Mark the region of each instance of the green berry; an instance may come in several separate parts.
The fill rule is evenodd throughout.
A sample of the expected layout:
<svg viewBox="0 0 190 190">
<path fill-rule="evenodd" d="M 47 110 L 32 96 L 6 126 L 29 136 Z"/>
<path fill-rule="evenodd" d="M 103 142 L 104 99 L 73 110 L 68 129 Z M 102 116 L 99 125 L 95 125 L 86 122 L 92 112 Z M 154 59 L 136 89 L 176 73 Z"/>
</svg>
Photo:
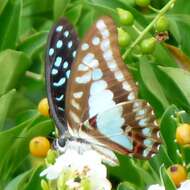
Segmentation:
<svg viewBox="0 0 190 190">
<path fill-rule="evenodd" d="M 137 5 L 141 7 L 146 7 L 150 4 L 150 0 L 135 0 L 136 5 Z"/>
<path fill-rule="evenodd" d="M 125 47 L 128 46 L 131 40 L 130 35 L 125 31 L 121 28 L 118 28 L 118 40 L 119 44 L 121 47 Z"/>
<path fill-rule="evenodd" d="M 150 37 L 152 38 L 145 39 L 140 43 L 140 47 L 143 54 L 150 54 L 155 50 L 156 40 L 154 37 Z"/>
<path fill-rule="evenodd" d="M 117 8 L 117 11 L 120 19 L 120 23 L 123 25 L 133 25 L 134 21 L 134 17 L 132 13 L 126 10 L 119 8 Z"/>
<path fill-rule="evenodd" d="M 169 21 L 166 16 L 162 16 L 162 18 L 161 16 L 157 22 L 156 21 L 155 28 L 158 33 L 159 32 L 164 32 L 168 30 L 169 28 Z"/>
</svg>

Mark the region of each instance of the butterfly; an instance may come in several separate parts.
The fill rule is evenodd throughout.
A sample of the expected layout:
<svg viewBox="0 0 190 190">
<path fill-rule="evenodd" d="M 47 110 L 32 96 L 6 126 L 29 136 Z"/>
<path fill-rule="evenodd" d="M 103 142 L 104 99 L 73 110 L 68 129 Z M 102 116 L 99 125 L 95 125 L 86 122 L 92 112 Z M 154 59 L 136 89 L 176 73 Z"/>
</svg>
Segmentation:
<svg viewBox="0 0 190 190">
<path fill-rule="evenodd" d="M 96 150 L 107 163 L 114 164 L 118 162 L 114 152 L 143 159 L 150 159 L 158 150 L 161 142 L 159 134 L 159 127 L 156 121 L 155 113 L 149 103 L 144 100 L 137 99 L 137 94 L 138 88 L 122 59 L 118 43 L 117 29 L 111 17 L 105 16 L 97 20 L 84 37 L 81 43 L 73 27 L 64 17 L 53 26 L 49 35 L 46 53 L 46 62 L 45 66 L 47 93 L 50 110 L 52 117 L 59 132 L 59 137 L 57 141 L 56 146 L 62 153 L 69 148 L 75 148 L 81 151 L 88 149 Z"/>
</svg>

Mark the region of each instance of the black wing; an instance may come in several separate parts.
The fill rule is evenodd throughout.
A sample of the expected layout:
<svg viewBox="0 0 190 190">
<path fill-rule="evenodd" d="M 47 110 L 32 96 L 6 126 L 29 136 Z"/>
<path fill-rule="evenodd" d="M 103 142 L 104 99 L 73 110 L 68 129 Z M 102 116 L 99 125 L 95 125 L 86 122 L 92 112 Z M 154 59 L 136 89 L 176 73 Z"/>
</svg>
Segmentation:
<svg viewBox="0 0 190 190">
<path fill-rule="evenodd" d="M 49 35 L 46 51 L 46 58 L 45 71 L 46 79 L 47 93 L 50 110 L 50 114 L 51 114 L 60 133 L 63 134 L 67 128 L 66 129 L 65 108 L 65 103 L 66 89 L 68 78 L 69 80 L 71 65 L 76 55 L 76 51 L 79 44 L 79 40 L 76 32 L 75 31 L 73 26 L 64 18 L 63 18 L 53 26 L 51 31 Z"/>
</svg>

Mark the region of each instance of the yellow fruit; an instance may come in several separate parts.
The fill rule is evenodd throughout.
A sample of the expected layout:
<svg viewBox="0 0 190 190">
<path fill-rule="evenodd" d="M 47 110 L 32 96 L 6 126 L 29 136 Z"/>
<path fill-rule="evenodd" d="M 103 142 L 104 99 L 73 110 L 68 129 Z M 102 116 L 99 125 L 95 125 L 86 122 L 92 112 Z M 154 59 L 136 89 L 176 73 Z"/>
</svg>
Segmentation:
<svg viewBox="0 0 190 190">
<path fill-rule="evenodd" d="M 49 107 L 47 98 L 43 98 L 39 103 L 38 106 L 38 110 L 41 114 L 45 116 L 49 116 Z"/>
<path fill-rule="evenodd" d="M 40 136 L 36 137 L 35 137 L 30 141 L 29 148 L 30 152 L 33 156 L 40 157 L 46 157 L 49 149 L 50 149 L 50 143 L 48 139 L 44 137 Z"/>
<path fill-rule="evenodd" d="M 176 164 L 177 165 L 173 165 L 168 168 L 168 173 L 169 175 L 172 179 L 174 183 L 177 187 L 180 186 L 181 183 L 187 179 L 187 174 L 186 170 L 182 165 Z"/>
<path fill-rule="evenodd" d="M 179 144 L 184 145 L 190 144 L 190 125 L 188 124 L 183 123 L 185 124 L 180 124 L 177 129 L 176 132 L 176 139 Z"/>
</svg>

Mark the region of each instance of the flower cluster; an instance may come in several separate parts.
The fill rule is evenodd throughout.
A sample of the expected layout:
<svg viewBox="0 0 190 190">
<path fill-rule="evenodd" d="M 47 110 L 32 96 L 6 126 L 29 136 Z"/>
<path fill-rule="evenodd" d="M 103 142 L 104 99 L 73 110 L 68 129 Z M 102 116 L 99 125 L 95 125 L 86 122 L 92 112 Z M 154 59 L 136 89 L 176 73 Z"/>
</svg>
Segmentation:
<svg viewBox="0 0 190 190">
<path fill-rule="evenodd" d="M 111 189 L 111 185 L 109 181 L 107 180 L 106 175 L 107 177 L 107 172 L 106 167 L 102 164 L 100 156 L 94 151 L 90 150 L 83 153 L 84 154 L 79 154 L 77 151 L 68 149 L 65 153 L 61 155 L 56 159 L 55 163 L 50 165 L 39 175 L 44 176 L 45 176 L 48 181 L 48 184 L 53 184 L 52 186 L 56 188 L 50 188 L 52 189 L 56 189 L 60 190 L 64 189 L 75 190 L 75 189 L 80 190 L 109 190 Z"/>
</svg>

